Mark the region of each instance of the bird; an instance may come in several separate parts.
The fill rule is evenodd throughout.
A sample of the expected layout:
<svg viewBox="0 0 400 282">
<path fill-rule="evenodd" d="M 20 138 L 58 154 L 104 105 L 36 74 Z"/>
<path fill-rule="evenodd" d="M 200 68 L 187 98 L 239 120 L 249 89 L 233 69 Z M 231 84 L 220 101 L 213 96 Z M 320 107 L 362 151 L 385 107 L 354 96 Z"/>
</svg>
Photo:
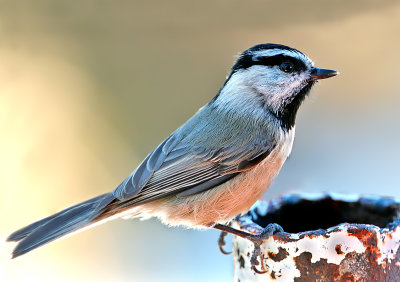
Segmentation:
<svg viewBox="0 0 400 282">
<path fill-rule="evenodd" d="M 13 259 L 65 235 L 85 229 L 116 218 L 143 218 L 156 217 L 169 226 L 184 226 L 189 228 L 202 229 L 213 228 L 250 239 L 255 239 L 255 235 L 234 229 L 229 224 L 233 218 L 248 211 L 269 187 L 291 152 L 295 134 L 296 115 L 300 106 L 318 80 L 329 78 L 338 75 L 337 71 L 315 67 L 313 61 L 298 50 L 281 44 L 267 43 L 256 45 L 239 54 L 224 83 L 213 99 L 197 111 L 194 115 L 156 147 L 129 176 L 112 191 L 67 208 L 15 231 L 6 240 L 19 242 L 11 254 Z M 266 226 L 264 236 L 281 229 L 276 225 Z"/>
</svg>

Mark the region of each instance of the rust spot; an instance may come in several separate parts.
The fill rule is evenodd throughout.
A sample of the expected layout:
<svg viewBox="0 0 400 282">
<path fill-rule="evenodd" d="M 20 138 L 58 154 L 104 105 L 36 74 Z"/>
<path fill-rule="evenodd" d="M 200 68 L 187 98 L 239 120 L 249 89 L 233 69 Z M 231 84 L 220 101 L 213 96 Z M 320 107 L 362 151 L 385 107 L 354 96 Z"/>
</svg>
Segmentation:
<svg viewBox="0 0 400 282">
<path fill-rule="evenodd" d="M 344 273 L 341 277 L 341 280 L 339 281 L 348 282 L 355 282 L 356 280 L 353 274 L 349 272 Z"/>
<path fill-rule="evenodd" d="M 360 226 L 348 230 L 348 234 L 349 236 L 353 236 L 359 239 L 363 244 L 366 248 L 365 252 L 369 254 L 368 259 L 371 264 L 377 263 L 376 262 L 376 261 L 381 255 L 377 242 L 378 241 L 376 232 L 370 228 L 364 225 L 358 225 Z"/>
<path fill-rule="evenodd" d="M 278 262 L 286 258 L 289 254 L 285 248 L 279 247 L 278 249 L 278 253 L 268 252 L 267 254 L 269 258 L 276 262 Z"/>
<path fill-rule="evenodd" d="M 362 229 L 360 230 L 357 228 L 353 229 L 349 229 L 348 232 L 349 236 L 353 236 L 357 238 L 361 241 L 364 241 L 366 237 L 368 239 L 370 236 L 370 232 L 368 230 Z"/>
<path fill-rule="evenodd" d="M 245 268 L 245 261 L 243 257 L 243 256 L 240 255 L 240 256 L 238 260 L 240 267 L 241 268 Z"/>
<path fill-rule="evenodd" d="M 376 240 L 377 242 L 376 233 L 373 231 L 372 231 L 366 227 L 362 228 L 358 228 L 350 229 L 348 231 L 348 235 L 351 236 L 358 238 L 363 244 L 365 247 L 373 245 L 377 246 L 376 245 Z"/>
<path fill-rule="evenodd" d="M 385 233 L 386 237 L 391 238 L 389 239 L 393 239 L 392 233 Z M 384 237 L 384 239 L 385 239 L 385 238 Z M 383 241 L 384 241 L 384 240 L 383 239 Z"/>
<path fill-rule="evenodd" d="M 312 254 L 309 252 L 303 252 L 302 254 L 294 258 L 295 263 L 297 268 L 300 272 L 300 277 L 294 279 L 294 281 L 317 281 L 322 279 L 326 279 L 323 281 L 328 281 L 326 277 L 338 278 L 340 274 L 338 265 L 330 263 L 327 263 L 327 259 L 322 259 L 317 262 L 313 263 L 311 262 Z M 332 279 L 335 281 L 337 280 Z"/>
<path fill-rule="evenodd" d="M 338 255 L 340 255 L 344 253 L 341 249 L 341 246 L 342 245 L 338 244 L 335 246 L 335 250 Z"/>
</svg>

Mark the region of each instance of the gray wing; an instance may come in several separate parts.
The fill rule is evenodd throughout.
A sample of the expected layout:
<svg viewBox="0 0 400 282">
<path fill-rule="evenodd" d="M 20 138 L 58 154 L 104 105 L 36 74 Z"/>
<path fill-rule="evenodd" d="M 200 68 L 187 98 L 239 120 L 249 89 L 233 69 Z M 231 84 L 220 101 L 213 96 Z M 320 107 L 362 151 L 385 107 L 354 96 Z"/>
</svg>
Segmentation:
<svg viewBox="0 0 400 282">
<path fill-rule="evenodd" d="M 241 172 L 250 169 L 264 159 L 275 148 L 277 141 L 268 129 L 260 130 L 251 129 L 249 133 L 245 128 L 237 128 L 237 135 L 232 133 L 213 135 L 214 132 L 222 132 L 215 129 L 223 125 L 225 129 L 232 125 L 228 124 L 224 121 L 218 121 L 200 118 L 190 121 L 163 142 L 150 154 L 146 158 L 132 174 L 113 191 L 113 195 L 121 201 L 136 199 L 132 202 L 138 203 L 150 201 L 174 194 L 185 196 L 201 192 L 214 187 L 232 178 Z"/>
<path fill-rule="evenodd" d="M 179 141 L 180 138 L 174 135 L 171 135 L 156 148 L 153 152 L 148 155 L 132 174 L 125 179 L 113 192 L 113 195 L 120 200 L 128 199 L 138 194 L 147 183 L 152 176 L 160 167 L 165 161 L 167 156 L 168 156 Z"/>
</svg>

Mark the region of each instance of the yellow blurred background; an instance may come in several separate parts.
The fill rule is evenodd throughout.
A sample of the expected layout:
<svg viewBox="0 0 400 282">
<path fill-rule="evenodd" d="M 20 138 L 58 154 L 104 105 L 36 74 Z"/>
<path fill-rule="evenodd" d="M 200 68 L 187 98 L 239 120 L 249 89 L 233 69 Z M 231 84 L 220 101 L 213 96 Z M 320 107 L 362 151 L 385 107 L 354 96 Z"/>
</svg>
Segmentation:
<svg viewBox="0 0 400 282">
<path fill-rule="evenodd" d="M 218 231 L 196 231 L 179 228 L 167 228 L 157 221 L 117 220 L 45 246 L 14 260 L 9 259 L 14 244 L 3 241 L 14 230 L 75 203 L 111 190 L 124 179 L 155 146 L 216 94 L 234 60 L 234 55 L 257 43 L 274 42 L 295 47 L 310 56 L 319 67 L 335 69 L 341 72 L 340 76 L 319 83 L 300 111 L 297 122 L 297 134 L 292 154 L 271 188 L 264 197 L 270 198 L 289 191 L 327 191 L 374 194 L 400 197 L 398 170 L 400 130 L 399 122 L 400 82 L 399 78 L 400 52 L 400 3 L 396 1 L 310 1 L 237 1 L 79 1 L 0 1 L 0 242 L 0 281 L 232 281 L 232 257 L 220 254 L 217 247 Z"/>
</svg>

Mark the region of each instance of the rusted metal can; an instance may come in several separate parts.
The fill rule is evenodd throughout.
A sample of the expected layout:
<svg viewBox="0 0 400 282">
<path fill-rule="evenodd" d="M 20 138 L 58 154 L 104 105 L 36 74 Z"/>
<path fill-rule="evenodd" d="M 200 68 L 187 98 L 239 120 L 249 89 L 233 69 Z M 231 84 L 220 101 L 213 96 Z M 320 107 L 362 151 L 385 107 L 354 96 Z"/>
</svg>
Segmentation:
<svg viewBox="0 0 400 282">
<path fill-rule="evenodd" d="M 291 194 L 266 202 L 257 202 L 249 213 L 237 219 L 234 223 L 234 227 L 251 233 L 258 233 L 270 223 L 277 223 L 282 226 L 285 232 L 276 234 L 264 240 L 261 249 L 258 268 L 263 274 L 256 273 L 251 267 L 250 261 L 254 248 L 253 243 L 245 239 L 235 236 L 233 244 L 234 262 L 234 281 L 250 281 L 400 281 L 400 201 L 391 198 L 377 197 L 363 197 L 355 195 L 323 194 Z"/>
</svg>

